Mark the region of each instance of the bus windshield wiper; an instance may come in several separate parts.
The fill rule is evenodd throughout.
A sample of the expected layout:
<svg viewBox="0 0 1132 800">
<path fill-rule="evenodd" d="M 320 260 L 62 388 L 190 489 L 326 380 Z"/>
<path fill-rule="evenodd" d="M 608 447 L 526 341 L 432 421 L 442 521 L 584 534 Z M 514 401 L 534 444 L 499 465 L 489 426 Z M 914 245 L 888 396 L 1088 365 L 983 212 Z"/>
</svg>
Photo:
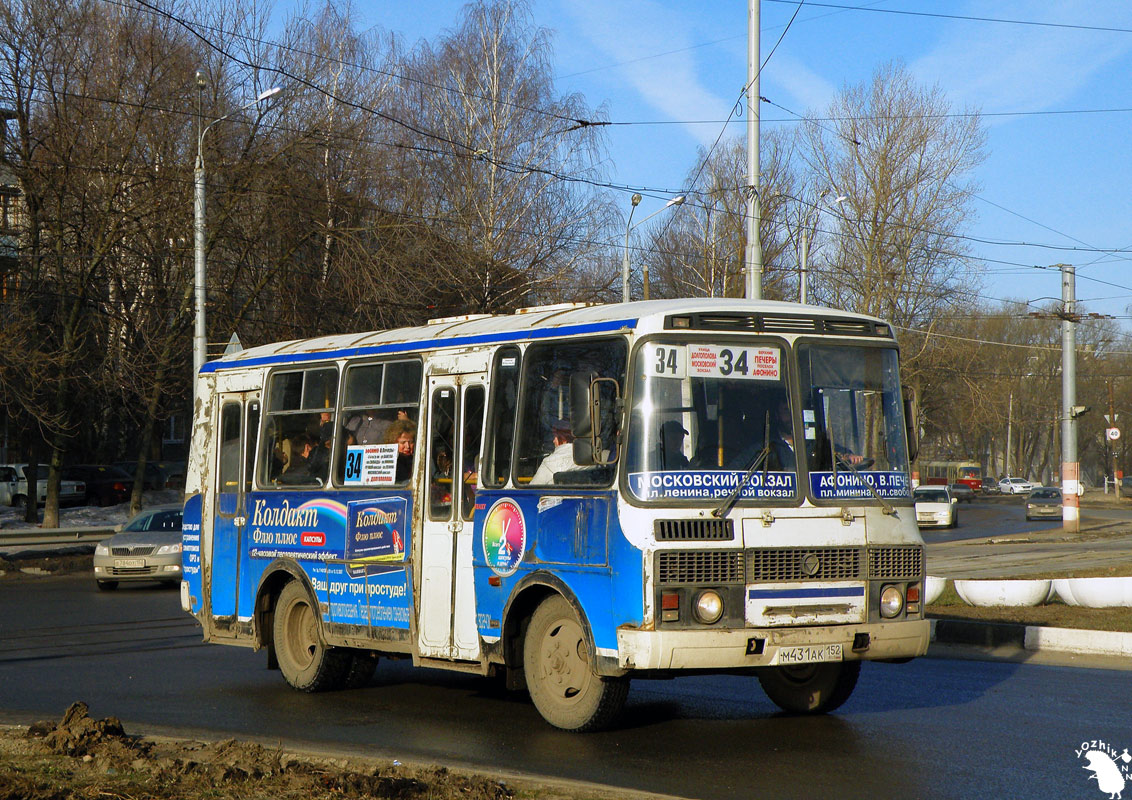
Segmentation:
<svg viewBox="0 0 1132 800">
<path fill-rule="evenodd" d="M 755 456 L 747 468 L 744 476 L 740 481 L 736 488 L 720 506 L 712 511 L 712 515 L 717 518 L 725 518 L 734 506 L 742 492 L 748 484 L 751 478 L 761 465 L 766 465 L 771 449 L 770 436 L 769 432 L 770 426 L 770 414 L 767 410 L 765 421 L 764 434 L 764 446 Z"/>
<path fill-rule="evenodd" d="M 831 419 L 827 416 L 826 425 L 828 430 L 834 475 L 836 480 L 837 467 L 839 463 L 850 470 L 858 479 L 882 505 L 882 513 L 889 515 L 895 515 L 897 511 L 879 493 L 873 485 L 871 481 L 867 481 L 857 467 L 841 454 L 836 448 L 834 431 Z M 869 464 L 874 463 L 871 459 Z"/>
</svg>

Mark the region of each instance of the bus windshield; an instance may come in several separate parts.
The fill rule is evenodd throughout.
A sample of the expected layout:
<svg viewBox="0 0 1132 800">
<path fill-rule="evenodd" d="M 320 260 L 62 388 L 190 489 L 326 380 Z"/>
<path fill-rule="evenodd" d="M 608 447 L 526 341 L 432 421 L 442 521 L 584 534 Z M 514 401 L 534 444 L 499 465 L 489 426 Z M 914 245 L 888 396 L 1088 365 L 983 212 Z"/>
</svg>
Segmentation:
<svg viewBox="0 0 1132 800">
<path fill-rule="evenodd" d="M 816 499 L 865 498 L 876 494 L 889 498 L 910 497 L 906 442 L 896 349 L 809 343 L 800 343 L 797 349 L 800 383 L 802 387 L 802 418 L 812 496 Z"/>
<path fill-rule="evenodd" d="M 626 452 L 626 468 L 630 491 L 640 500 L 690 500 L 713 501 L 728 497 L 743 484 L 739 499 L 791 499 L 797 497 L 797 466 L 793 449 L 795 425 L 787 391 L 786 350 L 777 344 L 747 344 L 725 345 L 651 341 L 637 351 Z"/>
</svg>

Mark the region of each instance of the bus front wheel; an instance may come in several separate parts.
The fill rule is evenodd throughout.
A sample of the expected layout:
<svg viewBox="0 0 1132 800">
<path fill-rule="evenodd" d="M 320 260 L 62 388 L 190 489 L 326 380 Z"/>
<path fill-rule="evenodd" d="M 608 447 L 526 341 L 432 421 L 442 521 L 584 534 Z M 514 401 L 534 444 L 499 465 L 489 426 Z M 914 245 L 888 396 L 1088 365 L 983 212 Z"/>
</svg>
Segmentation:
<svg viewBox="0 0 1132 800">
<path fill-rule="evenodd" d="M 789 712 L 811 714 L 830 712 L 841 706 L 853 692 L 860 672 L 861 661 L 818 663 L 762 668 L 758 674 L 760 684 L 769 698 L 782 709 Z"/>
<path fill-rule="evenodd" d="M 523 663 L 527 686 L 533 703 L 542 716 L 555 727 L 574 732 L 594 731 L 607 727 L 621 711 L 628 694 L 629 679 L 602 677 L 593 672 L 591 655 L 584 629 L 575 612 L 565 599 L 557 595 L 543 601 L 534 612 L 524 640 Z"/>
<path fill-rule="evenodd" d="M 338 688 L 342 685 L 350 665 L 351 654 L 347 651 L 336 650 L 325 646 L 320 635 L 318 615 L 305 587 L 298 580 L 287 583 L 280 595 L 275 610 L 273 634 L 273 641 L 279 668 L 288 684 L 301 691 L 314 692 Z"/>
</svg>

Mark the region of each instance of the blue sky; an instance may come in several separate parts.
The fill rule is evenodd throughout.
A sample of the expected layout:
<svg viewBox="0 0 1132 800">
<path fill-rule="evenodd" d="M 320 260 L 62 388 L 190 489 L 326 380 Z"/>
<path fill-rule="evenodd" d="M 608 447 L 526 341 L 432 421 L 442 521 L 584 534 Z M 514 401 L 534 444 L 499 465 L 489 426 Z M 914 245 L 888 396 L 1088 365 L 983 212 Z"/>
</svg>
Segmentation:
<svg viewBox="0 0 1132 800">
<path fill-rule="evenodd" d="M 975 176 L 983 188 L 974 204 L 977 217 L 967 231 L 975 254 L 988 260 L 983 293 L 986 299 L 1060 297 L 1060 278 L 1055 271 L 1033 268 L 1065 262 L 1077 266 L 1077 295 L 1088 309 L 1126 319 L 1132 299 L 1132 151 L 1132 2 L 1111 0 L 1028 2 L 1021 0 L 834 0 L 825 6 L 806 2 L 762 73 L 760 94 L 797 115 L 822 111 L 842 87 L 867 81 L 878 66 L 896 58 L 903 61 L 922 85 L 939 85 L 957 111 L 971 106 L 985 114 L 988 158 Z M 662 207 L 665 192 L 677 193 L 699 147 L 714 141 L 746 82 L 747 6 L 743 0 L 532 0 L 535 23 L 552 31 L 557 91 L 582 93 L 590 107 L 604 106 L 611 121 L 639 123 L 609 128 L 609 178 L 614 184 L 652 189 L 637 213 L 642 216 Z M 363 0 L 357 6 L 365 23 L 398 33 L 408 45 L 452 28 L 463 4 L 455 0 Z M 762 0 L 761 53 L 765 60 L 797 7 L 792 1 Z M 762 104 L 762 130 L 793 123 L 793 114 Z M 745 123 L 738 117 L 727 133 L 742 135 Z M 1103 254 L 1094 249 L 1125 249 L 1129 254 Z"/>
</svg>

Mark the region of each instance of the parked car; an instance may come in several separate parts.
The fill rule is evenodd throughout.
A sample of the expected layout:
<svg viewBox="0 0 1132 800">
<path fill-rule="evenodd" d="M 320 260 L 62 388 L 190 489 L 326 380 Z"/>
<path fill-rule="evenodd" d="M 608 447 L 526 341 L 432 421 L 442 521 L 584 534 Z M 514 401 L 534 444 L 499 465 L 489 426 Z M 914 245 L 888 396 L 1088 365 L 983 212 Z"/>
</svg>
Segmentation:
<svg viewBox="0 0 1132 800">
<path fill-rule="evenodd" d="M 27 478 L 25 472 L 27 464 L 16 464 L 0 465 L 0 505 L 24 507 L 29 497 Z M 86 488 L 83 482 L 64 478 L 60 480 L 59 505 L 80 505 L 85 499 Z M 47 493 L 47 480 L 48 466 L 40 465 L 37 470 L 37 483 L 36 500 L 39 505 L 45 504 Z"/>
<path fill-rule="evenodd" d="M 1063 501 L 1061 489 L 1052 487 L 1037 487 L 1030 494 L 1026 502 L 1026 520 L 1052 517 L 1061 518 Z"/>
<path fill-rule="evenodd" d="M 144 490 L 171 489 L 179 489 L 184 487 L 185 464 L 171 461 L 147 461 L 144 470 L 143 486 Z M 122 469 L 131 477 L 136 474 L 137 461 L 117 461 L 114 466 Z"/>
<path fill-rule="evenodd" d="M 182 517 L 183 507 L 179 504 L 157 506 L 144 510 L 125 524 L 119 532 L 97 545 L 93 559 L 95 577 L 98 588 L 102 590 L 114 590 L 121 581 L 155 581 L 176 585 L 180 583 L 182 576 Z"/>
<path fill-rule="evenodd" d="M 154 463 L 165 475 L 165 488 L 172 489 L 183 489 L 185 485 L 185 479 L 187 468 L 186 462 L 170 461 L 159 461 Z"/>
<path fill-rule="evenodd" d="M 999 481 L 998 486 L 1000 490 L 1003 494 L 1027 494 L 1035 488 L 1035 484 L 1020 477 L 1005 477 Z"/>
<path fill-rule="evenodd" d="M 950 484 L 947 488 L 952 497 L 961 502 L 972 502 L 975 496 L 975 492 L 969 485 L 960 483 L 961 484 Z"/>
<path fill-rule="evenodd" d="M 990 476 L 982 478 L 982 483 L 981 490 L 983 494 L 1000 494 L 1001 492 L 997 481 Z"/>
<path fill-rule="evenodd" d="M 917 523 L 919 527 L 945 527 L 952 528 L 958 526 L 957 501 L 945 486 L 920 486 L 913 493 Z"/>
<path fill-rule="evenodd" d="M 129 474 L 117 467 L 108 465 L 78 465 L 64 468 L 63 478 L 84 482 L 86 487 L 84 499 L 87 505 L 107 506 L 120 504 L 129 500 L 133 489 L 133 480 Z"/>
</svg>

